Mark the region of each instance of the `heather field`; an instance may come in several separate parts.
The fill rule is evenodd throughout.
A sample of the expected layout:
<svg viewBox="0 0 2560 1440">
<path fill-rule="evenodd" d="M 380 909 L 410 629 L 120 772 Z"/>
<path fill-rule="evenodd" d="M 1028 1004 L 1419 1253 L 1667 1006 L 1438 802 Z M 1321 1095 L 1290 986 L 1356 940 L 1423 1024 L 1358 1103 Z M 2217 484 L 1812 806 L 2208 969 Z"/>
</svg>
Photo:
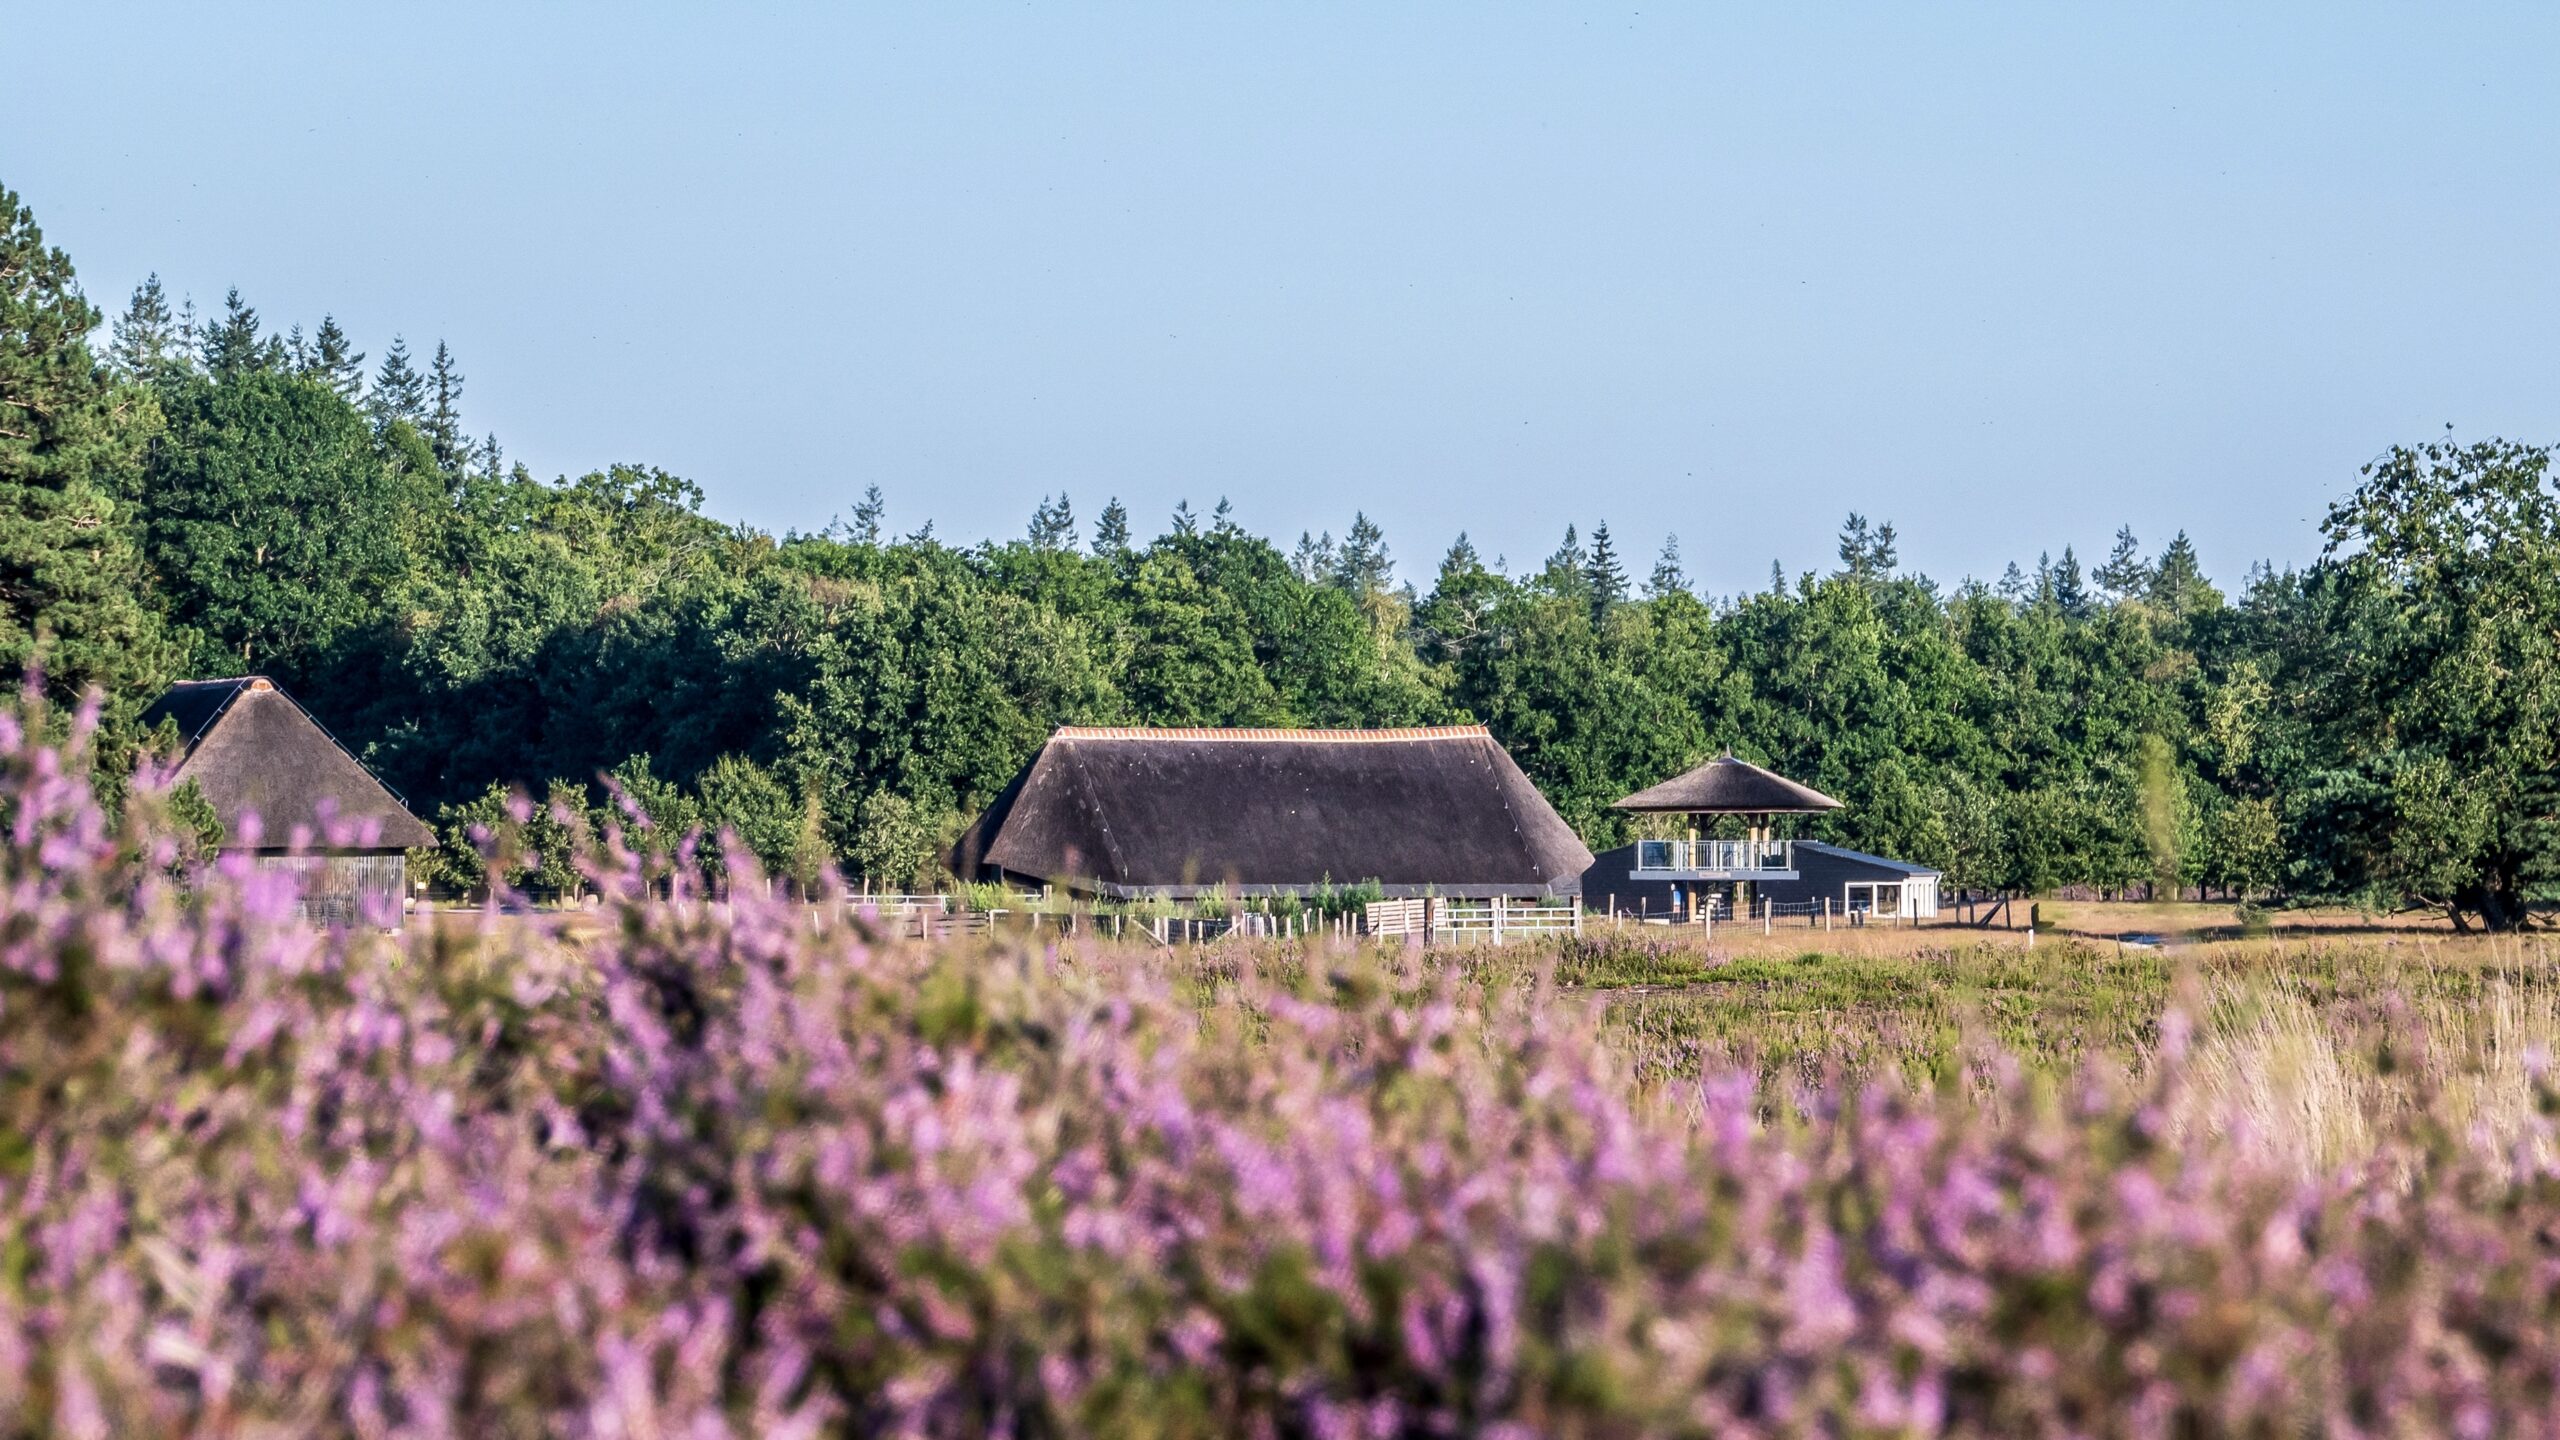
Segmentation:
<svg viewBox="0 0 2560 1440">
<path fill-rule="evenodd" d="M 1071 943 L 880 944 L 839 907 L 655 897 L 634 866 L 598 857 L 604 904 L 570 932 L 520 917 L 321 936 L 246 871 L 190 876 L 142 790 L 110 821 L 57 754 L 0 728 L 6 910 L 0 921 L 0 1431 L 10 1435 L 1898 1435 L 2529 1434 L 2560 1425 L 2560 1163 L 2551 1123 L 2552 965 L 2537 945 L 2250 942 L 2173 955 L 2069 940 L 2036 948 L 1930 931 L 1840 954 L 1725 953 L 1627 932 L 1494 957 L 1341 946 L 1146 951 Z"/>
</svg>

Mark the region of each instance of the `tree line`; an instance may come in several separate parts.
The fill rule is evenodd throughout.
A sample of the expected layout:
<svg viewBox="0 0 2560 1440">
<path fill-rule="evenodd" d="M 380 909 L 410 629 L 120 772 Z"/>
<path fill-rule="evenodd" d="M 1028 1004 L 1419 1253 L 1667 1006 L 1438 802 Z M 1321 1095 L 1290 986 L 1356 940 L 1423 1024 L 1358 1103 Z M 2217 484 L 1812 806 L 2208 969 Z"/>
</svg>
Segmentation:
<svg viewBox="0 0 2560 1440">
<path fill-rule="evenodd" d="M 930 882 L 946 844 L 1059 724 L 1364 726 L 1484 722 L 1596 849 L 1632 834 L 1608 802 L 1729 747 L 1844 800 L 1806 833 L 1943 868 L 1952 885 L 2020 893 L 2071 885 L 2428 906 L 2494 928 L 2526 923 L 2553 883 L 2554 750 L 2560 722 L 2560 524 L 2544 446 L 2441 438 L 2391 450 L 2350 480 L 2307 567 L 2255 567 L 2234 596 L 2215 587 L 2183 534 L 2150 552 L 2128 528 L 2093 566 L 2073 551 L 1950 587 L 1902 566 L 1892 525 L 1849 516 L 1834 564 L 1728 597 L 1699 594 L 1671 541 L 1639 580 L 1603 522 L 1517 572 L 1458 538 L 1424 583 L 1400 583 L 1387 538 L 1368 518 L 1286 549 L 1184 502 L 1153 536 L 1114 499 L 1085 523 L 1066 494 L 1043 499 L 1020 540 L 964 546 L 892 529 L 877 486 L 824 532 L 771 534 L 707 517 L 696 485 L 642 464 L 543 481 L 463 425 L 464 374 L 441 341 L 423 362 L 399 339 L 370 365 L 333 318 L 278 335 L 236 290 L 206 315 L 147 280 L 110 325 L 16 196 L 0 189 L 0 661 L 38 664 L 58 697 L 103 694 L 105 753 L 130 760 L 144 707 L 172 679 L 255 672 L 276 677 L 450 838 L 440 861 L 458 883 L 476 879 L 473 833 L 506 826 L 511 796 L 536 825 L 600 825 L 620 805 L 745 846 L 771 871 Z"/>
</svg>

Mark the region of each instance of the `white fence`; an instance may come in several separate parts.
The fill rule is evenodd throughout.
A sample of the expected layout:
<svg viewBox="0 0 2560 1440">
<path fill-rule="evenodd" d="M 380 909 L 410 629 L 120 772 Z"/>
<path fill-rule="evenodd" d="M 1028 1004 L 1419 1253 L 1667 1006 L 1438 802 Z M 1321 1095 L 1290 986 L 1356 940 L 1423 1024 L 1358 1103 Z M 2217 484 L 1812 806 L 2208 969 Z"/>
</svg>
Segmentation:
<svg viewBox="0 0 2560 1440">
<path fill-rule="evenodd" d="M 1322 935 L 1347 938 L 1357 933 L 1356 922 L 1351 916 L 1329 917 L 1305 911 L 1289 914 L 1244 911 L 1226 915 L 1210 916 L 1154 916 L 1132 922 L 1160 944 L 1202 943 L 1230 937 L 1253 938 L 1287 938 Z"/>
<path fill-rule="evenodd" d="M 1002 911 L 985 910 L 965 911 L 955 909 L 947 896 L 932 894 L 865 894 L 847 898 L 854 917 L 883 938 L 922 939 L 928 940 L 990 933 Z"/>
<path fill-rule="evenodd" d="M 1560 903 L 1540 903 L 1500 897 L 1472 899 L 1423 898 L 1373 902 L 1366 907 L 1367 928 L 1373 935 L 1419 936 L 1429 943 L 1459 944 L 1478 943 L 1501 944 L 1516 939 L 1547 935 L 1582 933 L 1583 913 L 1579 896 Z"/>
</svg>

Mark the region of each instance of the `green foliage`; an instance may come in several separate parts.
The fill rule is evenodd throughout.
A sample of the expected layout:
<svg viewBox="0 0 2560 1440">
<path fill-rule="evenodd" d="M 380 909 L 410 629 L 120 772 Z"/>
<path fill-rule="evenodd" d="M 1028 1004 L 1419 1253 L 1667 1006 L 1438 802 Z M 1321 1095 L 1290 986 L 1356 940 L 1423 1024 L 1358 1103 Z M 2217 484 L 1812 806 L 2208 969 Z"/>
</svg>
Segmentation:
<svg viewBox="0 0 2560 1440">
<path fill-rule="evenodd" d="M 145 597 L 144 579 L 132 528 L 133 509 L 118 498 L 130 492 L 141 443 L 157 415 L 147 390 L 120 385 L 88 349 L 87 338 L 101 318 L 80 293 L 68 256 L 46 245 L 32 215 L 14 193 L 0 187 L 0 665 L 17 672 L 40 660 L 56 699 L 74 700 L 93 685 L 108 697 L 110 724 L 133 717 L 174 671 L 174 653 Z"/>
<path fill-rule="evenodd" d="M 906 797 L 883 789 L 864 798 L 856 809 L 856 826 L 847 855 L 852 872 L 858 877 L 894 889 L 930 883 L 938 866 L 936 858 L 944 838 L 917 805 Z"/>
<path fill-rule="evenodd" d="M 1458 536 L 1425 589 L 1398 581 L 1384 530 L 1366 514 L 1287 553 L 1239 528 L 1226 501 L 1142 543 L 1116 498 L 1099 513 L 1086 551 L 1066 495 L 1044 498 L 1024 540 L 956 549 L 920 530 L 892 539 L 878 485 L 826 534 L 772 536 L 711 521 L 689 481 L 631 464 L 546 483 L 461 433 L 459 367 L 441 343 L 425 375 L 395 338 L 374 374 L 334 320 L 283 347 L 235 291 L 209 326 L 148 279 L 115 327 L 111 366 L 87 348 L 99 320 L 15 196 L 0 196 L 0 662 L 43 658 L 57 700 L 95 684 L 107 695 L 105 754 L 122 754 L 135 713 L 178 673 L 275 672 L 394 786 L 445 817 L 436 873 L 463 888 L 487 879 L 467 832 L 563 823 L 505 815 L 508 793 L 543 794 L 590 826 L 612 820 L 604 766 L 651 823 L 626 838 L 665 860 L 696 831 L 709 868 L 727 826 L 768 874 L 809 882 L 830 865 L 886 885 L 932 881 L 945 846 L 1061 723 L 1351 726 L 1482 721 L 1595 847 L 1635 833 L 1609 803 L 1728 747 L 1843 799 L 1803 833 L 1940 866 L 1951 885 L 1991 889 L 2212 887 L 2235 899 L 2354 898 L 2515 925 L 2560 891 L 2560 532 L 2543 450 L 2495 442 L 2394 451 L 2328 519 L 2329 554 L 2305 572 L 2255 571 L 2235 602 L 2211 585 L 2186 534 L 2148 556 L 2128 526 L 2087 576 L 2074 550 L 1949 590 L 1901 567 L 1893 524 L 1849 515 L 1836 569 L 1727 599 L 1696 595 L 1670 542 L 1637 596 L 1605 523 L 1515 578 Z M 530 861 L 508 882 L 565 895 L 575 877 Z M 511 841 L 546 860 L 565 851 L 525 833 Z"/>
<path fill-rule="evenodd" d="M 396 335 L 373 382 L 367 401 L 367 414 L 377 428 L 387 429 L 396 422 L 417 426 L 427 416 L 427 384 L 415 368 L 403 339 Z"/>
<path fill-rule="evenodd" d="M 441 842 L 433 857 L 428 882 L 464 895 L 487 896 L 494 882 L 511 887 L 520 885 L 531 868 L 525 864 L 520 824 L 513 813 L 521 800 L 502 784 L 493 783 L 470 800 L 445 804 L 437 813 L 435 827 Z"/>
<path fill-rule="evenodd" d="M 187 378 L 164 392 L 167 426 L 153 446 L 145 483 L 144 550 L 174 612 L 199 639 L 195 667 L 208 673 L 235 673 L 263 667 L 294 671 L 319 661 L 340 640 L 377 623 L 403 589 L 429 497 L 395 445 L 378 444 L 360 415 L 329 387 L 311 379 L 248 368 L 221 378 Z"/>
<path fill-rule="evenodd" d="M 752 862 L 753 867 L 768 876 L 788 873 L 801 835 L 803 806 L 769 771 L 739 756 L 723 755 L 701 776 L 698 788 L 703 824 L 709 838 L 721 849 L 723 864 Z M 741 848 L 733 852 L 727 848 L 732 839 Z"/>
<path fill-rule="evenodd" d="M 2552 489 L 2548 449 L 2494 442 L 2397 448 L 2364 471 L 2364 484 L 2333 508 L 2323 526 L 2331 559 L 2311 590 L 2325 640 L 2303 676 L 2322 763 L 2314 770 L 2304 819 L 2330 836 L 2331 885 L 2403 897 L 2502 929 L 2525 923 L 2528 904 L 2560 880 L 2553 825 L 2560 804 L 2560 504 Z"/>
<path fill-rule="evenodd" d="M 120 378 L 147 385 L 173 379 L 187 373 L 193 363 L 188 344 L 155 271 L 135 290 L 126 312 L 114 325 L 110 357 Z"/>
<path fill-rule="evenodd" d="M 170 833 L 186 842 L 182 862 L 200 863 L 213 860 L 225 836 L 225 828 L 216 810 L 195 781 L 190 778 L 169 791 L 165 801 Z"/>
</svg>

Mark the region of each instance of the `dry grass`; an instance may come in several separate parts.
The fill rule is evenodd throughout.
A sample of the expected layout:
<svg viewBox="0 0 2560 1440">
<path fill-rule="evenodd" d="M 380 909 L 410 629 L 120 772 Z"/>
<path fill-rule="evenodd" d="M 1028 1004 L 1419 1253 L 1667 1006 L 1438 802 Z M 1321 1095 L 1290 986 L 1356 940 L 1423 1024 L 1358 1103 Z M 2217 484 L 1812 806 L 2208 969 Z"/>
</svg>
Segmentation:
<svg viewBox="0 0 2560 1440">
<path fill-rule="evenodd" d="M 2414 1000 L 2395 990 L 2377 1008 L 2326 1003 L 2313 988 L 2285 975 L 2218 976 L 2211 980 L 2178 1120 L 2283 1157 L 2307 1177 L 2375 1156 L 2377 1135 L 2400 1132 L 2410 1120 L 2426 1122 L 2467 1143 L 2505 1151 L 2521 1144 L 2547 1149 L 2537 1130 L 2540 1081 L 2560 1040 L 2560 995 L 2547 954 L 2525 958 L 2519 945 L 2515 963 L 2494 967 L 2480 992 L 2460 998 L 2442 993 Z"/>
</svg>

